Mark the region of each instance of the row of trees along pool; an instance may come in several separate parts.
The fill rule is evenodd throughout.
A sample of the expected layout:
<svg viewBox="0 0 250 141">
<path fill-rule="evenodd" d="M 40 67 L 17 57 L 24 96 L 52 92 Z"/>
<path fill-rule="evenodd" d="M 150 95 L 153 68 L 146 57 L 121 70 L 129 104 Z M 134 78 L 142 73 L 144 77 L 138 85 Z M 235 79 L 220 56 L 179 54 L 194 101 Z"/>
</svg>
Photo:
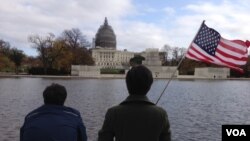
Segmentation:
<svg viewBox="0 0 250 141">
<path fill-rule="evenodd" d="M 50 33 L 44 36 L 36 35 L 30 35 L 27 40 L 30 42 L 32 47 L 38 52 L 38 56 L 34 57 L 25 55 L 22 50 L 19 50 L 13 47 L 6 41 L 0 40 L 0 71 L 11 72 L 15 69 L 15 73 L 21 72 L 35 74 L 46 74 L 59 75 L 70 74 L 71 65 L 93 65 L 94 63 L 89 50 L 90 44 L 86 39 L 79 29 L 75 29 L 68 30 L 64 30 L 61 35 L 57 37 L 52 33 Z M 18 56 L 12 54 L 13 50 L 19 53 Z M 18 62 L 13 58 L 18 58 Z"/>
<path fill-rule="evenodd" d="M 32 35 L 28 36 L 28 40 L 32 48 L 36 49 L 38 56 L 28 56 L 21 50 L 11 46 L 11 44 L 7 41 L 0 39 L 0 72 L 15 73 L 37 74 L 58 75 L 69 75 L 71 70 L 71 65 L 94 65 L 94 61 L 91 55 L 90 43 L 78 28 L 74 28 L 69 30 L 65 30 L 57 37 L 52 33 L 43 36 L 39 35 Z M 180 47 L 172 47 L 166 44 L 160 50 L 160 54 L 163 66 L 177 66 L 181 59 L 184 55 L 186 51 L 186 48 Z M 179 73 L 185 75 L 193 75 L 195 67 L 219 67 L 219 66 L 191 60 L 185 58 L 179 69 Z M 231 77 L 250 77 L 250 57 L 248 57 L 248 63 L 241 67 L 245 70 L 245 74 L 240 74 L 236 72 L 231 70 Z M 117 72 L 117 70 L 106 70 L 102 70 L 103 74 L 113 72 Z"/>
</svg>

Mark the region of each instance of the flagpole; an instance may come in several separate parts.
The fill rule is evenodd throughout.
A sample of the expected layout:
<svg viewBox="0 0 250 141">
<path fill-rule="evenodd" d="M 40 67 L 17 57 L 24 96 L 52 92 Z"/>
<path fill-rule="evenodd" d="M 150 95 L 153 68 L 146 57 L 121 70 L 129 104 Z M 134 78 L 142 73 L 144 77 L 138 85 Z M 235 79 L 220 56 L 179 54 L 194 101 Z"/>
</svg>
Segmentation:
<svg viewBox="0 0 250 141">
<path fill-rule="evenodd" d="M 175 74 L 183 61 L 189 48 L 187 50 L 181 59 L 177 66 L 175 70 L 172 74 L 166 85 L 160 95 L 155 104 L 157 105 L 163 95 L 165 91 L 169 85 L 171 81 L 174 77 Z M 193 43 L 195 39 L 198 34 L 198 33 L 200 30 L 202 26 L 205 22 L 205 21 L 204 19 L 200 26 L 195 36 L 189 46 L 190 47 L 192 43 Z"/>
</svg>

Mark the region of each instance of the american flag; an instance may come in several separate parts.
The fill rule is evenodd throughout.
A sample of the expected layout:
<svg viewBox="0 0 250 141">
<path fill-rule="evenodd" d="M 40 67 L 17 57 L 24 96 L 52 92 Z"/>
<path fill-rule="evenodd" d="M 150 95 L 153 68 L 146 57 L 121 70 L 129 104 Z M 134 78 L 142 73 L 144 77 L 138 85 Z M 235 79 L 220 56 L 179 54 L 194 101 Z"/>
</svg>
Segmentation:
<svg viewBox="0 0 250 141">
<path fill-rule="evenodd" d="M 247 53 L 248 43 L 245 42 L 240 40 L 228 40 L 222 37 L 221 36 L 218 32 L 213 29 L 206 26 L 204 22 L 203 22 L 195 38 L 191 44 L 186 54 L 186 57 L 193 60 L 202 61 L 204 62 L 216 64 L 221 66 L 225 66 L 241 72 L 243 72 L 243 71 L 239 66 L 245 65 L 247 61 L 248 56 Z"/>
</svg>

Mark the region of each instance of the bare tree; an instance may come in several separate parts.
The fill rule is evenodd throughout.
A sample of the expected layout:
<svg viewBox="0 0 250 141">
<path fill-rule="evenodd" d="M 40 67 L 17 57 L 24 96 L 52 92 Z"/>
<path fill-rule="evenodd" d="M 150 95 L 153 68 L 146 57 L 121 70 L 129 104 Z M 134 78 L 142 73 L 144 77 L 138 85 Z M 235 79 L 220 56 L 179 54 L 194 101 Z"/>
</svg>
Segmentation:
<svg viewBox="0 0 250 141">
<path fill-rule="evenodd" d="M 10 51 L 10 46 L 9 42 L 7 42 L 3 40 L 0 39 L 0 53 L 5 54 L 3 55 L 8 55 Z"/>
<path fill-rule="evenodd" d="M 172 65 L 177 65 L 178 64 L 179 52 L 179 47 L 173 47 L 172 50 Z"/>
<path fill-rule="evenodd" d="M 187 50 L 187 49 L 182 47 L 180 48 L 179 49 L 179 56 L 178 60 L 180 61 L 184 56 L 186 54 Z"/>
<path fill-rule="evenodd" d="M 51 67 L 52 62 L 54 59 L 52 58 L 51 51 L 53 46 L 55 35 L 51 33 L 48 34 L 48 35 L 44 37 L 37 35 L 29 36 L 28 39 L 29 42 L 33 43 L 33 46 L 37 51 L 39 55 L 39 59 L 40 59 L 43 65 L 44 69 L 44 73 L 47 74 L 47 70 L 50 66 Z"/>
<path fill-rule="evenodd" d="M 165 53 L 165 55 L 166 61 L 169 57 L 169 53 L 170 54 L 172 49 L 170 45 L 166 44 L 165 44 L 162 49 L 162 51 L 166 52 Z"/>
<path fill-rule="evenodd" d="M 10 60 L 14 62 L 15 66 L 15 72 L 17 75 L 19 71 L 19 67 L 20 67 L 24 57 L 25 57 L 25 56 L 22 50 L 18 50 L 17 48 L 12 48 L 9 55 Z"/>
<path fill-rule="evenodd" d="M 172 65 L 178 65 L 181 60 L 184 56 L 186 52 L 186 50 L 188 49 L 179 47 L 176 47 L 172 48 Z"/>
<path fill-rule="evenodd" d="M 61 40 L 63 40 L 68 48 L 71 50 L 72 56 L 72 64 L 76 65 L 83 64 L 87 64 L 89 65 L 94 64 L 93 60 L 87 48 L 88 47 L 90 46 L 89 42 L 86 39 L 86 38 L 78 28 L 73 28 L 70 30 L 66 30 L 62 33 Z"/>
<path fill-rule="evenodd" d="M 69 47 L 74 49 L 75 48 L 80 47 L 84 47 L 86 48 L 90 45 L 86 39 L 86 38 L 78 28 L 73 28 L 70 30 L 64 30 L 64 32 L 62 34 L 62 38 L 68 46 Z"/>
</svg>

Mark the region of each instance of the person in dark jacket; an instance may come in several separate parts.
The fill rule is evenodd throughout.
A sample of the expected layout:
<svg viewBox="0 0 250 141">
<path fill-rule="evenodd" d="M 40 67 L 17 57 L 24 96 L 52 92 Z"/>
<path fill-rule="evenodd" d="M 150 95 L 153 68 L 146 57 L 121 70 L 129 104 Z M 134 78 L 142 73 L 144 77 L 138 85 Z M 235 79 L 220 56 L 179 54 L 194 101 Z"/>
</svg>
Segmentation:
<svg viewBox="0 0 250 141">
<path fill-rule="evenodd" d="M 112 140 L 121 141 L 171 141 L 171 136 L 170 126 L 167 114 L 165 110 L 157 106 L 148 99 L 146 95 L 150 88 L 153 82 L 152 74 L 150 70 L 144 66 L 140 65 L 129 70 L 126 76 L 126 83 L 129 95 L 120 105 L 112 107 L 107 111 L 103 125 L 101 129 L 98 134 L 98 141 L 114 141 Z"/>
<path fill-rule="evenodd" d="M 21 128 L 20 133 L 20 141 L 87 141 L 86 129 L 82 121 L 80 113 L 76 110 L 72 108 L 64 106 L 65 101 L 67 96 L 66 90 L 64 86 L 57 84 L 52 84 L 45 89 L 43 93 L 44 103 L 45 104 L 29 113 L 25 118 L 24 124 Z"/>
</svg>

